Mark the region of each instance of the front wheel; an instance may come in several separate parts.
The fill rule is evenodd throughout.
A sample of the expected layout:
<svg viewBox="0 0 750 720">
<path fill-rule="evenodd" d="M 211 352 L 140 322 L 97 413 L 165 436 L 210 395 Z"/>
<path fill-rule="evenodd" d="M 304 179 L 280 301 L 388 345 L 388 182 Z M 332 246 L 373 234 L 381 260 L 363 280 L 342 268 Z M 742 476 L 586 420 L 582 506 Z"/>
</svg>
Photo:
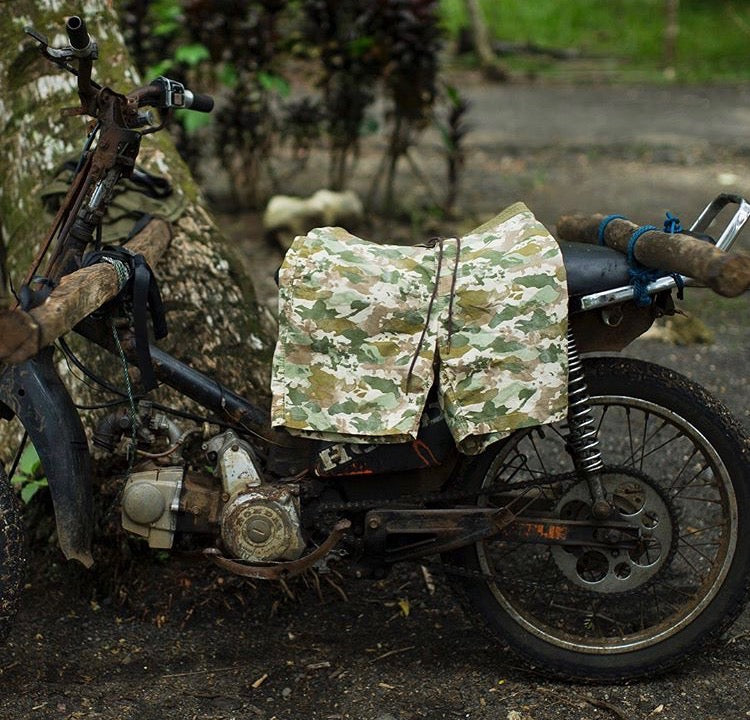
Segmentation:
<svg viewBox="0 0 750 720">
<path fill-rule="evenodd" d="M 477 501 L 484 506 L 499 504 L 498 491 L 505 498 L 524 495 L 534 485 L 542 491 L 524 515 L 583 522 L 590 534 L 571 544 L 547 544 L 495 538 L 460 549 L 443 558 L 467 606 L 487 624 L 497 637 L 529 662 L 561 677 L 603 681 L 628 679 L 664 671 L 721 634 L 742 609 L 750 581 L 750 452 L 745 434 L 724 408 L 690 380 L 662 367 L 627 358 L 595 358 L 583 362 L 605 468 L 601 480 L 617 520 L 637 529 L 639 543 L 621 546 L 596 531 L 587 484 L 577 480 L 565 444 L 564 427 L 552 425 L 517 433 L 465 468 L 456 480 L 471 490 L 489 489 Z"/>
<path fill-rule="evenodd" d="M 26 567 L 26 551 L 24 534 L 17 499 L 4 470 L 0 464 L 0 643 L 6 639 L 16 615 Z"/>
</svg>

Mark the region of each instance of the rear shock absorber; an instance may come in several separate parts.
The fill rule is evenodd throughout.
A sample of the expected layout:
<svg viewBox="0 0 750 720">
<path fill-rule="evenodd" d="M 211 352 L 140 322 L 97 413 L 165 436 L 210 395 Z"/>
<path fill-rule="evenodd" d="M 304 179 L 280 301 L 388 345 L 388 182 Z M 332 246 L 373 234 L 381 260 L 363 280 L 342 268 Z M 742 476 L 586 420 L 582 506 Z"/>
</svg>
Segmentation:
<svg viewBox="0 0 750 720">
<path fill-rule="evenodd" d="M 568 434 L 567 443 L 577 473 L 588 482 L 592 498 L 592 512 L 595 518 L 603 519 L 609 516 L 612 508 L 605 498 L 600 474 L 603 469 L 603 464 L 597 430 L 594 426 L 595 422 L 591 409 L 589 396 L 581 359 L 577 349 L 572 329 L 568 327 L 567 343 L 569 370 L 568 383 L 568 405 L 567 420 Z"/>
</svg>

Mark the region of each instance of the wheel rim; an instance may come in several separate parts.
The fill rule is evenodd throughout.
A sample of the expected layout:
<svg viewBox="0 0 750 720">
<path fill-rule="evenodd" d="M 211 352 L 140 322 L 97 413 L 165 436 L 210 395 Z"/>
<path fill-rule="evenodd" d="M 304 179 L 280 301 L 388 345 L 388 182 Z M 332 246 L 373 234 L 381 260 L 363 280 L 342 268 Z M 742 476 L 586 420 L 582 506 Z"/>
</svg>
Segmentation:
<svg viewBox="0 0 750 720">
<path fill-rule="evenodd" d="M 625 507 L 624 514 L 642 518 L 648 528 L 646 511 L 654 513 L 661 528 L 656 534 L 658 553 L 632 555 L 628 561 L 605 563 L 582 547 L 572 550 L 529 543 L 490 541 L 476 545 L 480 570 L 496 579 L 487 583 L 495 599 L 516 624 L 547 643 L 580 653 L 605 654 L 636 651 L 666 640 L 688 626 L 713 600 L 729 570 L 737 543 L 737 506 L 727 467 L 706 437 L 687 419 L 648 401 L 620 396 L 597 396 L 590 399 L 606 466 L 617 466 L 617 472 L 604 473 L 605 490 L 628 477 L 643 489 L 643 505 L 634 512 Z M 483 486 L 502 484 L 508 488 L 572 469 L 560 425 L 531 430 L 501 450 L 484 478 Z M 547 505 L 558 517 L 584 497 L 575 481 L 542 486 Z M 483 497 L 483 504 L 492 505 L 492 498 Z"/>
</svg>

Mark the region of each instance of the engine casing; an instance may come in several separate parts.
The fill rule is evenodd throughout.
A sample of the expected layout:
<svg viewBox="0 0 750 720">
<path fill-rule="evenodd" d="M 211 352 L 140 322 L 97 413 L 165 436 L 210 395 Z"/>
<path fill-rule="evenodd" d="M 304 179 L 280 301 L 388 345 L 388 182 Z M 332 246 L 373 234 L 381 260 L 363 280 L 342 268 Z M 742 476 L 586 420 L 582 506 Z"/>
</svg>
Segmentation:
<svg viewBox="0 0 750 720">
<path fill-rule="evenodd" d="M 125 529 L 146 539 L 152 548 L 171 548 L 179 525 L 189 532 L 220 534 L 228 554 L 237 559 L 249 562 L 265 562 L 297 559 L 302 555 L 306 545 L 301 532 L 299 486 L 291 484 L 273 484 L 264 481 L 253 448 L 229 429 L 202 445 L 208 456 L 215 463 L 222 485 L 208 475 L 186 473 L 182 466 L 155 468 L 132 473 L 123 491 L 122 508 L 122 524 Z"/>
<path fill-rule="evenodd" d="M 299 558 L 306 547 L 300 529 L 299 502 L 293 487 L 264 484 L 247 492 L 235 495 L 224 507 L 221 518 L 221 530 L 222 538 L 229 552 L 239 559 L 252 562 L 291 560 Z"/>
</svg>

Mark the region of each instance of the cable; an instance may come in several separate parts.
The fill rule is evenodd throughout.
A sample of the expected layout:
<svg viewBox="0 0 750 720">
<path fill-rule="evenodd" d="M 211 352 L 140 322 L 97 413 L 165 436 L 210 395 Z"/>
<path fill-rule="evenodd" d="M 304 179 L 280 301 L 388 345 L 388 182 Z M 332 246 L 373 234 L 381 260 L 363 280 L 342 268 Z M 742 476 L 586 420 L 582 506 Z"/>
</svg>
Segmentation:
<svg viewBox="0 0 750 720">
<path fill-rule="evenodd" d="M 104 379 L 97 375 L 83 364 L 83 363 L 75 354 L 62 336 L 59 340 L 59 344 L 67 359 L 75 365 L 85 376 L 111 393 L 117 395 L 121 398 L 127 399 L 128 395 L 124 392 Z"/>
</svg>

